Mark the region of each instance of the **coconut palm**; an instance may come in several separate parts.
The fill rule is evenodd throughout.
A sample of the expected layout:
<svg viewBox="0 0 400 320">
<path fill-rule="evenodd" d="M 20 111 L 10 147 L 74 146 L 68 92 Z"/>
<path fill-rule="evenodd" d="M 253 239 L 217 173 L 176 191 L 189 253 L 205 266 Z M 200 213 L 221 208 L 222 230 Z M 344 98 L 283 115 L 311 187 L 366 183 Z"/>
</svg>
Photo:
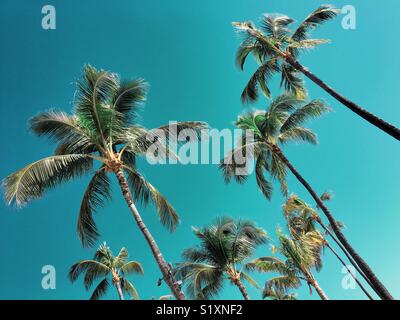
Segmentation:
<svg viewBox="0 0 400 320">
<path fill-rule="evenodd" d="M 292 92 L 304 97 L 305 91 L 300 73 L 303 74 L 333 97 L 359 116 L 400 141 L 400 129 L 386 122 L 340 94 L 307 69 L 297 60 L 301 52 L 329 41 L 322 39 L 309 39 L 310 32 L 325 22 L 335 17 L 340 11 L 329 5 L 322 5 L 308 16 L 293 32 L 288 27 L 295 21 L 288 16 L 277 14 L 265 14 L 262 18 L 260 29 L 256 28 L 252 22 L 237 22 L 233 23 L 237 31 L 244 34 L 244 39 L 237 52 L 237 64 L 242 70 L 246 59 L 251 52 L 260 65 L 249 81 L 242 94 L 242 100 L 251 102 L 256 100 L 258 96 L 258 85 L 266 96 L 271 95 L 267 83 L 274 73 L 281 73 L 281 86 Z"/>
<path fill-rule="evenodd" d="M 78 262 L 71 267 L 69 273 L 69 277 L 72 282 L 76 281 L 81 274 L 84 274 L 84 283 L 86 290 L 90 289 L 94 282 L 101 279 L 92 294 L 90 300 L 98 300 L 106 293 L 110 286 L 109 277 L 117 290 L 120 300 L 124 300 L 124 293 L 125 293 L 133 297 L 133 299 L 138 300 L 139 298 L 137 291 L 133 285 L 126 277 L 130 274 L 143 274 L 143 270 L 140 263 L 133 261 L 128 261 L 128 251 L 126 248 L 122 248 L 117 256 L 114 256 L 112 252 L 105 242 L 96 251 L 93 260 L 83 260 Z"/>
<path fill-rule="evenodd" d="M 255 159 L 255 174 L 257 183 L 261 191 L 267 199 L 271 199 L 272 189 L 272 183 L 265 178 L 264 172 L 269 172 L 273 179 L 277 179 L 281 184 L 281 190 L 285 196 L 287 195 L 286 174 L 287 168 L 307 190 L 327 218 L 334 233 L 341 244 L 372 284 L 374 289 L 382 299 L 393 299 L 390 294 L 368 265 L 350 244 L 341 230 L 340 226 L 334 218 L 331 212 L 308 182 L 297 170 L 282 151 L 281 147 L 289 142 L 307 142 L 313 144 L 317 143 L 317 135 L 303 125 L 307 120 L 320 116 L 330 109 L 320 100 L 313 100 L 307 103 L 301 98 L 285 93 L 273 100 L 267 110 L 249 112 L 239 117 L 236 123 L 237 127 L 244 130 L 243 135 L 239 142 L 238 146 L 226 155 L 221 164 L 221 168 L 226 182 L 230 182 L 233 177 L 238 183 L 243 183 L 248 176 L 250 163 Z M 253 132 L 252 136 L 248 137 L 248 131 Z M 246 161 L 241 161 L 244 155 Z"/>
<path fill-rule="evenodd" d="M 160 268 L 165 281 L 177 299 L 184 299 L 184 295 L 175 281 L 165 260 L 155 240 L 144 222 L 136 207 L 137 203 L 154 203 L 161 223 L 170 231 L 174 230 L 180 219 L 174 209 L 158 190 L 140 174 L 136 165 L 137 156 L 169 157 L 174 155 L 165 145 L 184 129 L 200 130 L 206 126 L 202 122 L 182 122 L 167 126 L 163 126 L 152 132 L 137 124 L 137 111 L 146 98 L 146 84 L 143 79 L 121 81 L 116 74 L 85 65 L 82 79 L 77 82 L 73 114 L 52 110 L 39 114 L 31 119 L 30 127 L 35 134 L 52 138 L 58 144 L 54 154 L 32 163 L 7 177 L 3 182 L 7 202 L 20 207 L 31 200 L 39 198 L 48 190 L 56 187 L 62 183 L 92 172 L 95 160 L 99 163 L 83 196 L 78 219 L 78 234 L 84 246 L 93 246 L 100 235 L 93 218 L 93 213 L 111 197 L 111 183 L 109 175 L 114 174 L 118 181 L 125 200 L 140 230 L 144 236 Z M 152 150 L 151 154 L 147 151 Z"/>
<path fill-rule="evenodd" d="M 311 232 L 316 232 L 320 233 L 319 239 L 323 239 L 323 245 L 331 251 L 334 255 L 347 270 L 351 276 L 356 282 L 369 299 L 374 300 L 367 290 L 357 278 L 345 262 L 322 234 L 316 229 L 315 222 L 316 222 L 325 230 L 326 234 L 336 241 L 337 241 L 334 235 L 329 231 L 329 226 L 325 226 L 319 216 L 317 211 L 293 193 L 287 200 L 283 207 L 284 214 L 286 219 L 289 232 L 294 239 L 299 239 L 303 236 Z M 364 276 L 361 270 L 360 274 Z"/>
<path fill-rule="evenodd" d="M 257 287 L 256 283 L 249 274 L 241 269 L 246 260 L 252 256 L 256 247 L 266 242 L 267 238 L 265 231 L 257 227 L 251 221 L 239 221 L 237 222 L 230 218 L 224 217 L 216 220 L 213 225 L 200 229 L 194 228 L 194 234 L 200 241 L 200 245 L 192 248 L 186 249 L 182 255 L 185 261 L 178 264 L 175 272 L 178 278 L 182 279 L 183 283 L 187 285 L 187 292 L 193 299 L 209 299 L 218 294 L 223 287 L 224 279 L 227 277 L 233 285 L 237 285 L 245 300 L 250 299 L 242 280 L 246 280 L 251 285 Z"/>
<path fill-rule="evenodd" d="M 313 287 L 323 300 L 329 300 L 326 294 L 320 286 L 313 274 L 313 269 L 319 272 L 322 267 L 321 252 L 323 241 L 319 233 L 311 232 L 296 239 L 290 238 L 284 235 L 278 229 L 279 246 L 273 248 L 273 253 L 280 253 L 285 259 L 285 261 L 274 256 L 262 257 L 254 260 L 246 264 L 245 268 L 248 270 L 255 270 L 261 272 L 277 272 L 279 275 L 267 281 L 264 289 L 263 296 L 268 297 L 272 290 L 285 292 L 286 290 L 298 288 L 301 284 L 301 281 L 305 281 L 309 285 L 311 295 Z"/>
<path fill-rule="evenodd" d="M 271 300 L 297 300 L 296 295 L 296 294 L 286 292 L 289 290 L 286 288 L 277 286 L 272 283 L 267 283 L 266 286 L 263 291 L 263 299 L 267 298 Z"/>
</svg>

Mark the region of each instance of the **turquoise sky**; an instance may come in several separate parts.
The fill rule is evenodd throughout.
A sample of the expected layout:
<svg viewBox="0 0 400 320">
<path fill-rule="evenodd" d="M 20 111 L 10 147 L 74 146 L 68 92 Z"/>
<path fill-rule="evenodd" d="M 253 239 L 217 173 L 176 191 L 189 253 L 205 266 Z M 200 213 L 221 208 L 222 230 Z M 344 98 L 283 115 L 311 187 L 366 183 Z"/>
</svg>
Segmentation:
<svg viewBox="0 0 400 320">
<path fill-rule="evenodd" d="M 36 138 L 27 131 L 27 120 L 38 112 L 51 108 L 60 108 L 70 112 L 74 90 L 73 81 L 77 79 L 85 63 L 120 73 L 125 78 L 142 76 L 151 84 L 148 101 L 142 115 L 142 123 L 148 127 L 158 126 L 172 120 L 202 120 L 219 129 L 232 128 L 232 123 L 243 110 L 239 99 L 241 91 L 255 65 L 250 62 L 243 73 L 234 66 L 234 54 L 239 42 L 231 26 L 231 21 L 258 20 L 263 13 L 281 12 L 300 20 L 325 1 L 271 0 L 221 0 L 83 1 L 42 1 L 2 0 L 1 5 L 0 30 L 0 107 L 3 115 L 0 119 L 0 131 L 2 138 L 0 174 L 1 178 L 29 163 L 51 153 L 54 148 L 48 141 Z M 398 195 L 400 149 L 398 142 L 363 121 L 312 84 L 307 82 L 311 98 L 324 98 L 335 111 L 310 125 L 320 137 L 320 146 L 291 145 L 286 148 L 287 155 L 318 192 L 332 190 L 335 198 L 328 204 L 335 216 L 346 224 L 346 234 L 353 245 L 369 263 L 396 298 L 400 298 L 398 239 L 400 220 L 400 199 Z M 76 224 L 81 198 L 88 182 L 87 178 L 64 185 L 20 210 L 6 207 L 3 200 L 0 205 L 0 241 L 1 263 L 0 299 L 86 299 L 89 295 L 84 289 L 81 281 L 71 285 L 67 278 L 68 268 L 78 260 L 92 257 L 94 249 L 82 249 L 76 233 Z M 350 3 L 357 9 L 357 30 L 344 30 L 341 26 L 341 17 L 322 27 L 314 36 L 331 38 L 332 43 L 319 48 L 302 57 L 301 61 L 314 72 L 342 93 L 388 121 L 399 127 L 398 84 L 400 45 L 398 39 L 400 2 L 396 0 L 348 0 L 333 2 L 338 8 Z M 253 176 L 244 186 L 233 184 L 226 186 L 216 165 L 192 165 L 151 166 L 143 162 L 139 165 L 146 177 L 165 194 L 180 214 L 183 223 L 173 235 L 159 225 L 153 207 L 139 209 L 169 262 L 179 261 L 181 251 L 196 242 L 190 226 L 203 226 L 222 214 L 252 219 L 275 236 L 276 224 L 283 225 L 281 209 L 282 199 L 277 189 L 269 204 L 258 190 Z M 129 249 L 132 259 L 141 261 L 146 277 L 135 276 L 131 278 L 143 299 L 168 294 L 168 288 L 155 286 L 160 273 L 115 184 L 113 201 L 98 213 L 96 218 L 104 240 L 116 251 L 123 245 Z M 336 299 L 363 299 L 360 290 L 344 290 L 341 286 L 341 265 L 327 252 L 325 256 L 325 267 L 316 277 L 329 296 Z M 46 4 L 55 5 L 57 12 L 57 30 L 46 31 L 41 28 L 41 7 Z M 43 290 L 41 286 L 41 267 L 48 264 L 54 265 L 57 272 L 57 286 L 55 290 Z M 289 177 L 289 189 L 311 202 L 308 195 L 293 178 Z M 219 298 L 241 298 L 239 291 L 228 284 Z M 315 292 L 311 297 L 304 285 L 298 292 L 301 299 L 317 299 Z M 250 288 L 252 299 L 260 298 L 260 292 Z M 270 275 L 260 275 L 256 277 L 261 285 Z M 262 98 L 255 107 L 264 108 L 267 102 Z M 117 298 L 116 292 L 112 289 L 107 298 Z M 266 246 L 258 254 L 270 254 Z M 278 86 L 273 86 L 275 96 L 280 93 Z"/>
</svg>

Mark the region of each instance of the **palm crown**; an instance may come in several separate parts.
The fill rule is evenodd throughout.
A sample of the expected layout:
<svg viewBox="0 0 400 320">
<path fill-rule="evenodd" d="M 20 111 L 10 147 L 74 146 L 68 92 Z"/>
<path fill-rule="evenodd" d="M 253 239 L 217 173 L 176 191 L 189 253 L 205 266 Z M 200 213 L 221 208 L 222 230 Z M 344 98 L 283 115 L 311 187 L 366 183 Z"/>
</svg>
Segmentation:
<svg viewBox="0 0 400 320">
<path fill-rule="evenodd" d="M 78 262 L 71 267 L 69 273 L 69 277 L 72 282 L 76 281 L 81 274 L 84 274 L 84 286 L 88 291 L 96 280 L 102 279 L 98 284 L 92 294 L 90 299 L 97 300 L 107 292 L 107 290 L 111 284 L 108 278 L 111 276 L 112 283 L 116 286 L 118 290 L 121 289 L 121 298 L 123 298 L 122 293 L 123 292 L 131 296 L 135 299 L 140 299 L 134 285 L 125 277 L 130 274 L 143 274 L 143 270 L 139 262 L 133 261 L 128 261 L 128 251 L 126 248 L 122 248 L 117 256 L 114 256 L 110 248 L 104 242 L 97 250 L 94 256 L 93 260 L 83 260 Z"/>
<path fill-rule="evenodd" d="M 281 72 L 281 86 L 300 97 L 305 97 L 306 93 L 303 83 L 298 71 L 285 60 L 288 57 L 296 59 L 301 51 L 307 50 L 319 45 L 327 42 L 327 40 L 321 39 L 309 39 L 310 31 L 323 23 L 333 18 L 338 14 L 338 10 L 329 5 L 323 5 L 310 14 L 293 32 L 288 27 L 295 21 L 288 16 L 277 14 L 265 14 L 262 18 L 260 29 L 257 29 L 252 22 L 237 22 L 233 23 L 237 31 L 244 35 L 244 39 L 241 44 L 237 52 L 236 61 L 239 67 L 243 69 L 246 59 L 251 52 L 260 65 L 250 79 L 242 94 L 242 101 L 252 102 L 258 99 L 258 85 L 266 97 L 270 97 L 270 90 L 267 84 L 273 74 Z"/>
<path fill-rule="evenodd" d="M 239 270 L 239 266 L 252 256 L 256 247 L 267 242 L 267 236 L 265 231 L 257 227 L 251 221 L 242 221 L 236 222 L 230 218 L 223 217 L 215 221 L 213 225 L 200 229 L 194 228 L 194 233 L 201 242 L 199 246 L 191 248 L 185 250 L 182 255 L 185 261 L 179 264 L 176 271 L 178 276 L 186 282 L 188 294 L 195 299 L 208 299 L 217 294 L 222 287 L 225 275 L 235 285 L 241 285 L 241 279 L 244 279 L 252 285 L 256 286 L 255 282 L 244 270 Z"/>
<path fill-rule="evenodd" d="M 240 183 L 244 182 L 249 173 L 238 174 L 237 168 L 244 167 L 248 168 L 253 156 L 255 160 L 255 173 L 258 186 L 266 198 L 270 199 L 272 192 L 272 185 L 265 177 L 264 172 L 269 172 L 274 179 L 278 179 L 281 184 L 281 191 L 287 195 L 287 188 L 285 180 L 286 174 L 286 167 L 282 160 L 278 154 L 280 150 L 278 146 L 283 145 L 289 142 L 307 142 L 313 144 L 318 143 L 316 134 L 309 129 L 303 126 L 307 120 L 320 116 L 329 110 L 325 103 L 320 100 L 313 100 L 307 103 L 302 99 L 289 94 L 283 94 L 272 101 L 268 109 L 249 112 L 239 117 L 235 124 L 239 128 L 245 130 L 251 130 L 254 134 L 254 138 L 250 142 L 244 133 L 238 146 L 226 155 L 221 164 L 221 168 L 223 172 L 226 182 L 228 182 L 233 178 Z M 247 162 L 243 164 L 237 161 L 239 155 L 245 154 Z"/>
<path fill-rule="evenodd" d="M 173 139 L 169 126 L 158 127 L 166 136 L 165 140 L 136 123 L 138 109 L 146 99 L 146 84 L 143 79 L 121 81 L 116 74 L 86 66 L 82 78 L 77 83 L 73 114 L 53 110 L 39 114 L 31 119 L 30 127 L 36 135 L 49 137 L 57 143 L 55 154 L 30 164 L 7 177 L 3 182 L 7 201 L 20 206 L 33 199 L 41 197 L 44 192 L 64 182 L 92 171 L 94 159 L 102 164 L 96 170 L 84 194 L 80 209 L 78 221 L 78 233 L 84 245 L 93 245 L 100 235 L 93 219 L 93 214 L 97 207 L 103 205 L 105 201 L 111 198 L 111 184 L 107 173 L 122 170 L 128 175 L 128 180 L 133 190 L 135 200 L 147 204 L 150 200 L 156 205 L 161 223 L 172 231 L 179 221 L 177 213 L 164 197 L 137 171 L 136 162 L 137 156 L 145 154 L 151 144 L 156 142 L 164 147 L 164 156 L 171 156 L 166 139 Z M 201 122 L 180 122 L 175 125 L 176 132 L 190 128 L 196 130 L 204 128 L 205 124 Z"/>
<path fill-rule="evenodd" d="M 263 298 L 268 297 L 277 293 L 284 293 L 291 288 L 298 288 L 302 280 L 306 281 L 310 286 L 314 283 L 314 278 L 312 274 L 313 267 L 318 271 L 322 268 L 321 251 L 323 244 L 323 238 L 318 238 L 319 234 L 311 232 L 304 234 L 296 239 L 285 236 L 278 229 L 279 247 L 273 247 L 273 251 L 281 254 L 286 259 L 283 260 L 274 256 L 262 257 L 254 260 L 246 264 L 246 269 L 251 270 L 256 270 L 262 272 L 277 272 L 279 275 L 267 281 L 263 293 Z"/>
</svg>

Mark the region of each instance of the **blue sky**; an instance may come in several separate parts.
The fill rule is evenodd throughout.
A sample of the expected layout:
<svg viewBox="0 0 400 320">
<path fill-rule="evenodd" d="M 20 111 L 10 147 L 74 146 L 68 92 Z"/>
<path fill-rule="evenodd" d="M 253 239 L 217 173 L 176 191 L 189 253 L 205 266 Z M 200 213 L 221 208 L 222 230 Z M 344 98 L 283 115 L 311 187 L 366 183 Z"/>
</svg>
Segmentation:
<svg viewBox="0 0 400 320">
<path fill-rule="evenodd" d="M 241 91 L 256 64 L 250 62 L 242 73 L 234 66 L 234 57 L 239 41 L 231 26 L 232 21 L 258 20 L 263 13 L 284 13 L 300 20 L 324 2 L 291 0 L 151 1 L 7 1 L 1 3 L 0 36 L 2 47 L 0 54 L 0 107 L 3 115 L 0 119 L 0 130 L 2 138 L 0 177 L 4 177 L 28 163 L 50 154 L 54 148 L 48 141 L 34 137 L 27 131 L 27 120 L 39 112 L 53 107 L 70 111 L 74 90 L 73 81 L 79 77 L 83 65 L 87 63 L 119 73 L 123 78 L 144 77 L 150 84 L 148 100 L 142 114 L 142 125 L 155 127 L 173 120 L 202 120 L 219 129 L 232 128 L 232 123 L 244 109 L 239 99 Z M 318 192 L 332 190 L 335 198 L 328 204 L 334 215 L 346 225 L 345 232 L 351 242 L 396 297 L 400 297 L 400 280 L 397 273 L 400 258 L 397 252 L 400 203 L 397 186 L 400 179 L 398 142 L 373 127 L 346 109 L 313 84 L 307 82 L 310 98 L 323 98 L 335 111 L 309 125 L 319 134 L 319 146 L 290 145 L 286 148 L 287 156 Z M 75 261 L 93 256 L 94 249 L 82 249 L 76 233 L 76 223 L 79 206 L 88 177 L 62 186 L 18 211 L 0 203 L 0 228 L 1 272 L 0 299 L 85 299 L 89 296 L 81 282 L 70 284 L 66 276 L 69 268 Z M 379 116 L 399 127 L 398 83 L 400 43 L 396 41 L 400 23 L 396 14 L 400 8 L 397 0 L 333 1 L 338 8 L 351 3 L 357 10 L 357 30 L 343 30 L 340 17 L 315 32 L 315 37 L 327 37 L 333 41 L 303 56 L 301 62 L 339 91 Z M 151 166 L 141 161 L 140 166 L 146 177 L 165 194 L 180 214 L 182 222 L 177 231 L 171 235 L 159 225 L 153 207 L 139 209 L 169 262 L 179 261 L 182 250 L 196 242 L 190 226 L 204 226 L 220 215 L 253 219 L 274 237 L 276 224 L 283 225 L 281 206 L 283 200 L 276 189 L 272 202 L 267 202 L 258 190 L 253 176 L 245 185 L 225 185 L 216 165 L 192 165 Z M 122 245 L 127 247 L 133 259 L 141 262 L 145 271 L 145 277 L 135 276 L 131 278 L 143 299 L 168 294 L 168 288 L 155 286 L 160 273 L 114 182 L 114 200 L 98 213 L 96 217 L 103 238 L 117 252 Z M 341 267 L 327 251 L 323 270 L 315 276 L 332 299 L 363 299 L 360 290 L 343 290 Z M 46 31 L 41 28 L 41 7 L 46 4 L 53 4 L 57 11 L 57 30 Z M 57 272 L 57 286 L 55 290 L 43 290 L 41 286 L 41 267 L 48 264 L 54 265 Z M 309 196 L 293 178 L 289 176 L 289 188 L 311 203 Z M 240 299 L 240 291 L 228 284 L 219 298 Z M 316 294 L 310 295 L 304 285 L 298 292 L 300 299 L 318 299 Z M 260 298 L 260 292 L 250 288 L 252 299 Z M 265 108 L 267 101 L 262 98 L 254 107 Z M 269 275 L 258 275 L 257 279 L 262 285 Z M 273 86 L 273 95 L 278 95 L 280 91 L 277 85 Z M 259 251 L 260 255 L 270 254 L 266 247 Z M 107 298 L 117 298 L 112 289 Z"/>
</svg>

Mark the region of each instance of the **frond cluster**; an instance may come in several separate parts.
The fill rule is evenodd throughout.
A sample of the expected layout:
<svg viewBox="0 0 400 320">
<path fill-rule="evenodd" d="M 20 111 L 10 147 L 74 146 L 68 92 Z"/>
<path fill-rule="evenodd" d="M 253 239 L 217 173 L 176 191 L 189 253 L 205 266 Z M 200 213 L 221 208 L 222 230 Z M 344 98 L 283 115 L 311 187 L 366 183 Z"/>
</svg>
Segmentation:
<svg viewBox="0 0 400 320">
<path fill-rule="evenodd" d="M 76 263 L 69 269 L 69 278 L 71 282 L 75 282 L 81 274 L 83 277 L 84 285 L 87 291 L 92 287 L 93 283 L 100 280 L 92 294 L 91 300 L 98 300 L 106 293 L 112 283 L 116 281 L 120 281 L 123 292 L 131 296 L 135 299 L 139 299 L 138 294 L 132 283 L 126 278 L 127 275 L 132 274 L 143 274 L 143 270 L 140 263 L 133 261 L 128 261 L 128 252 L 126 248 L 122 248 L 117 256 L 114 256 L 111 250 L 105 242 L 96 251 L 93 260 L 83 260 Z M 119 279 L 114 279 L 116 274 Z"/>
<path fill-rule="evenodd" d="M 156 129 L 149 130 L 136 123 L 138 111 L 146 99 L 147 85 L 143 79 L 121 80 L 117 74 L 87 65 L 83 70 L 82 77 L 77 81 L 73 112 L 69 114 L 62 111 L 52 110 L 39 114 L 31 119 L 30 128 L 37 136 L 45 136 L 57 144 L 53 155 L 33 163 L 3 179 L 7 203 L 21 206 L 31 200 L 39 198 L 48 190 L 56 187 L 60 184 L 89 173 L 93 168 L 93 161 L 98 160 L 101 164 L 92 177 L 84 193 L 80 208 L 77 228 L 79 236 L 84 246 L 93 246 L 100 236 L 94 220 L 94 214 L 98 208 L 111 199 L 111 183 L 107 174 L 120 169 L 128 175 L 131 187 L 136 200 L 145 204 L 154 203 L 162 224 L 173 232 L 180 220 L 174 209 L 162 194 L 141 175 L 136 167 L 136 158 L 146 154 L 151 145 L 156 142 L 162 146 L 166 157 L 173 156 L 168 147 L 168 142 L 176 138 L 182 130 L 191 129 L 200 139 L 200 131 L 208 126 L 204 122 L 194 121 L 180 122 L 170 125 L 164 125 Z"/>
<path fill-rule="evenodd" d="M 236 58 L 237 65 L 242 69 L 248 56 L 252 54 L 255 58 L 259 66 L 250 79 L 242 93 L 241 98 L 243 102 L 253 102 L 257 100 L 258 96 L 258 88 L 261 88 L 262 93 L 267 97 L 271 96 L 270 90 L 268 86 L 268 82 L 274 74 L 281 73 L 281 86 L 291 93 L 300 98 L 304 98 L 307 94 L 300 73 L 287 62 L 285 58 L 297 59 L 301 52 L 316 47 L 329 41 L 322 39 L 309 39 L 311 31 L 327 21 L 336 17 L 339 12 L 338 10 L 329 5 L 322 5 L 312 13 L 293 30 L 289 29 L 295 20 L 287 16 L 278 14 L 266 14 L 262 17 L 259 29 L 258 30 L 252 22 L 233 22 L 235 28 L 244 38 L 237 51 Z"/>
<path fill-rule="evenodd" d="M 249 170 L 246 168 L 251 168 L 251 163 L 255 161 L 255 172 L 257 184 L 262 193 L 267 199 L 271 199 L 273 187 L 270 181 L 266 178 L 265 174 L 269 173 L 272 178 L 278 180 L 281 185 L 281 192 L 287 196 L 286 173 L 286 166 L 280 157 L 276 153 L 274 148 L 279 145 L 283 145 L 290 142 L 305 142 L 313 144 L 317 144 L 317 135 L 308 128 L 304 127 L 305 122 L 320 116 L 329 110 L 328 106 L 321 100 L 313 100 L 308 102 L 293 95 L 289 94 L 282 94 L 273 100 L 266 111 L 259 110 L 246 113 L 238 118 L 235 124 L 237 128 L 254 132 L 251 141 L 247 136 L 243 135 L 236 148 L 229 152 L 222 161 L 220 167 L 222 171 L 225 181 L 229 182 L 233 179 L 240 183 L 244 182 L 249 174 Z M 244 157 L 245 163 L 242 162 Z"/>
<path fill-rule="evenodd" d="M 253 255 L 256 247 L 267 242 L 267 236 L 264 230 L 257 227 L 250 221 L 241 221 L 237 222 L 227 217 L 223 217 L 216 220 L 213 225 L 200 229 L 194 228 L 194 234 L 200 240 L 200 244 L 195 247 L 186 249 L 182 254 L 184 261 L 178 265 L 175 272 L 177 277 L 183 280 L 187 285 L 187 291 L 190 296 L 195 299 L 209 299 L 218 293 L 222 287 L 224 276 L 232 273 L 232 270 L 236 270 L 238 264 L 242 263 L 247 259 Z M 252 285 L 256 286 L 255 281 L 247 274 L 244 271 L 241 276 Z"/>
</svg>

